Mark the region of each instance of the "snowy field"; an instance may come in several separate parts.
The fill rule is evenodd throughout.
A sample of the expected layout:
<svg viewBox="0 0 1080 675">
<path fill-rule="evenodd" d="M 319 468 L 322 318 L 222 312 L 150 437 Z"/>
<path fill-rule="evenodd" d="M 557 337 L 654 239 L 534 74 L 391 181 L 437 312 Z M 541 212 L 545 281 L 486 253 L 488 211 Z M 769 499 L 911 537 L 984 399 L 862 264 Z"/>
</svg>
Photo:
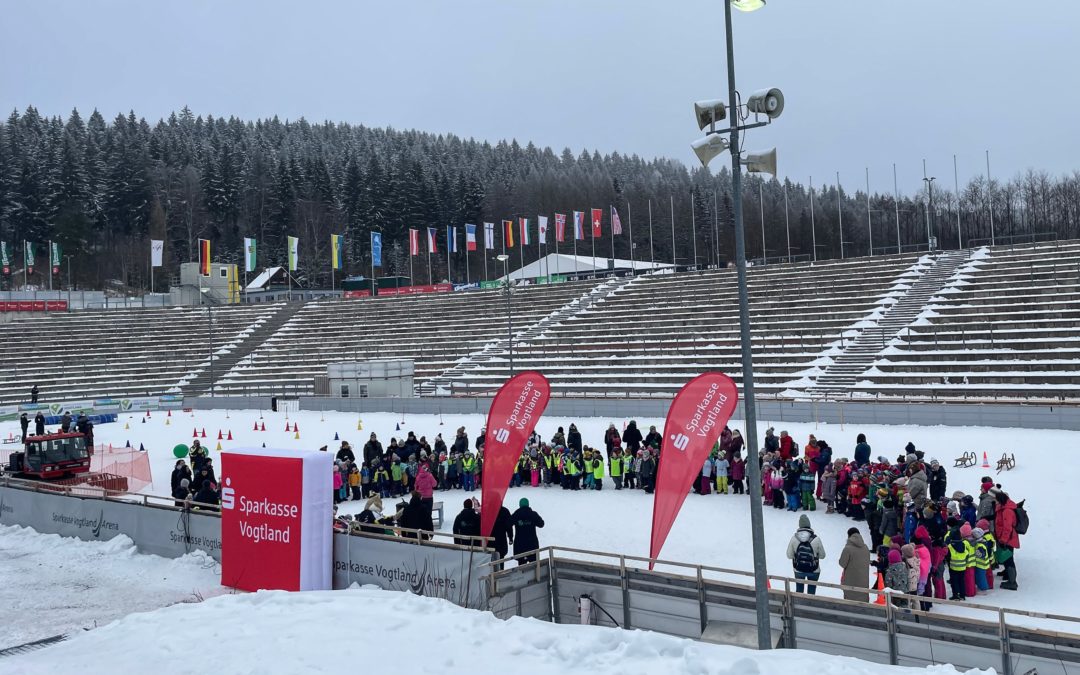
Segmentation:
<svg viewBox="0 0 1080 675">
<path fill-rule="evenodd" d="M 4 573 L 4 583 L 0 584 L 0 648 L 103 625 L 131 613 L 150 610 L 177 603 L 192 602 L 231 591 L 220 586 L 220 566 L 211 558 L 199 550 L 176 560 L 138 554 L 130 538 L 121 535 L 105 542 L 86 542 L 76 539 L 38 533 L 28 528 L 0 525 L 0 568 Z M 0 661 L 0 673 L 8 667 L 6 661 Z"/>
<path fill-rule="evenodd" d="M 948 489 L 977 493 L 980 476 L 991 474 L 1017 500 L 1026 499 L 1033 524 L 1017 555 L 1019 592 L 995 590 L 976 599 L 981 604 L 1077 616 L 1076 584 L 1066 583 L 1062 557 L 1080 545 L 1080 529 L 1068 518 L 1057 519 L 1065 499 L 1080 480 L 1080 463 L 1061 459 L 1080 442 L 1080 432 L 951 427 L 853 426 L 801 424 L 762 421 L 759 439 L 768 425 L 789 431 L 802 446 L 811 432 L 830 443 L 836 457 L 851 456 L 857 433 L 866 433 L 875 457 L 881 454 L 894 459 L 909 440 L 948 468 Z M 300 440 L 285 432 L 286 414 L 266 411 L 198 411 L 193 414 L 177 412 L 170 419 L 158 412 L 144 422 L 138 415 L 96 428 L 98 442 L 147 447 L 156 483 L 146 491 L 163 495 L 168 494 L 174 444 L 190 442 L 193 426 L 207 431 L 206 446 L 216 448 L 218 431 L 233 432 L 233 442 L 223 441 L 223 448 L 268 447 L 315 449 L 325 444 L 336 452 L 335 434 L 352 444 L 358 456 L 371 431 L 385 444 L 411 430 L 431 441 L 440 432 L 449 445 L 458 426 L 465 426 L 472 441 L 485 421 L 481 415 L 418 415 L 290 412 L 288 422 L 300 424 Z M 555 488 L 519 488 L 508 491 L 506 502 L 512 508 L 524 495 L 547 522 L 539 537 L 542 544 L 640 556 L 647 556 L 653 498 L 641 491 L 614 491 L 609 477 L 602 492 L 570 492 Z M 746 571 L 752 570 L 748 497 L 690 494 L 662 552 L 663 559 Z M 765 507 L 764 516 L 769 573 L 791 576 L 791 566 L 784 553 L 800 514 Z M 827 557 L 822 563 L 822 581 L 839 583 L 840 571 L 836 561 L 853 520 L 821 510 L 808 514 L 826 549 Z M 602 446 L 603 432 L 612 421 L 621 429 L 624 420 L 592 418 L 575 419 L 543 417 L 537 430 L 546 440 L 560 427 L 575 421 L 587 445 Z M 1017 468 L 997 476 L 992 469 L 952 467 L 954 458 L 966 450 L 987 451 L 992 463 L 1005 450 L 1016 454 Z M 459 490 L 436 495 L 445 505 L 447 531 L 466 494 Z M 1080 625 L 1011 617 L 1014 623 L 1043 626 L 1074 633 L 1080 632 Z M 662 431 L 661 419 L 637 419 L 644 434 L 653 423 Z M 15 424 L 0 424 L 0 435 L 18 431 Z M 993 620 L 987 613 L 965 609 L 962 613 Z M 265 433 L 251 430 L 256 421 L 267 426 Z M 358 511 L 358 504 L 344 504 L 344 512 Z M 870 538 L 865 523 L 859 523 L 868 543 Z M 938 604 L 939 611 L 959 611 Z"/>
<path fill-rule="evenodd" d="M 853 659 L 795 650 L 756 651 L 708 644 L 646 632 L 591 626 L 569 626 L 518 618 L 503 622 L 489 613 L 463 609 L 441 600 L 371 589 L 353 589 L 348 591 L 295 593 L 271 592 L 216 597 L 200 604 L 186 604 L 130 616 L 60 644 L 28 654 L 0 660 L 0 672 L 26 674 L 49 673 L 221 673 L 349 673 L 349 664 L 362 665 L 362 672 L 405 672 L 474 675 L 501 675 L 508 672 L 549 675 L 580 671 L 594 675 L 642 675 L 663 672 L 670 675 L 846 675 L 957 674 L 950 665 L 923 669 L 882 666 Z M 387 645 L 386 636 L 399 636 Z"/>
</svg>

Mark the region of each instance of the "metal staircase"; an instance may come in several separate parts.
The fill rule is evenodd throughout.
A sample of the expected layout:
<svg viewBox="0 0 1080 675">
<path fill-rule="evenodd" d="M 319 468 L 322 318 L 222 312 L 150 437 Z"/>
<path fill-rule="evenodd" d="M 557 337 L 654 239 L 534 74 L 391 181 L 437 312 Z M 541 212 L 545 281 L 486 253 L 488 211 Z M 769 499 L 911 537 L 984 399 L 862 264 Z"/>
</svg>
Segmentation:
<svg viewBox="0 0 1080 675">
<path fill-rule="evenodd" d="M 513 342 L 515 347 L 526 344 L 543 335 L 547 328 L 590 307 L 609 293 L 626 286 L 637 277 L 613 278 L 595 286 L 587 292 L 550 313 L 538 321 L 522 327 L 513 333 Z M 416 389 L 419 396 L 433 396 L 448 395 L 456 379 L 497 358 L 504 358 L 508 352 L 508 341 L 504 336 L 486 344 L 481 350 L 471 354 L 437 376 L 418 385 Z"/>
<path fill-rule="evenodd" d="M 874 326 L 865 328 L 845 346 L 842 353 L 834 357 L 833 361 L 806 391 L 812 396 L 825 398 L 844 393 L 858 382 L 860 376 L 873 366 L 879 354 L 902 329 L 911 324 L 926 307 L 934 296 L 939 295 L 960 267 L 966 263 L 970 257 L 971 251 L 960 250 L 940 254 L 933 259 L 933 264 L 918 277 L 899 300 L 888 308 Z"/>
</svg>

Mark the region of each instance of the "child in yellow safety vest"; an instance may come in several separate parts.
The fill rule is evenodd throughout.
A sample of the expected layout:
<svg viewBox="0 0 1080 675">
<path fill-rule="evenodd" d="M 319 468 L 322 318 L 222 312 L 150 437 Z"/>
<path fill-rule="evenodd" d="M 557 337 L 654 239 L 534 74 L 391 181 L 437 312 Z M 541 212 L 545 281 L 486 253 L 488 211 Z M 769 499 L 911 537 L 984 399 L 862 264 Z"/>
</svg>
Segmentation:
<svg viewBox="0 0 1080 675">
<path fill-rule="evenodd" d="M 584 474 L 583 481 L 583 489 L 590 490 L 594 488 L 593 458 L 591 449 L 585 447 L 583 454 L 583 470 Z"/>
<path fill-rule="evenodd" d="M 994 556 L 996 545 L 992 533 L 984 531 L 981 527 L 977 527 L 972 530 L 975 552 L 975 581 L 978 592 L 986 591 L 992 589 L 993 576 L 990 570 Z"/>
<path fill-rule="evenodd" d="M 966 600 L 966 582 L 967 569 L 974 559 L 974 547 L 963 535 L 959 527 L 954 526 L 949 533 L 947 549 L 949 573 L 949 583 L 952 591 L 951 600 Z"/>
<path fill-rule="evenodd" d="M 604 461 L 598 450 L 595 454 L 593 462 L 593 483 L 594 489 L 598 491 L 602 489 L 604 474 Z"/>
<path fill-rule="evenodd" d="M 612 455 L 609 461 L 610 465 L 610 473 L 616 490 L 622 490 L 623 462 L 622 450 L 617 448 L 613 450 Z"/>
</svg>

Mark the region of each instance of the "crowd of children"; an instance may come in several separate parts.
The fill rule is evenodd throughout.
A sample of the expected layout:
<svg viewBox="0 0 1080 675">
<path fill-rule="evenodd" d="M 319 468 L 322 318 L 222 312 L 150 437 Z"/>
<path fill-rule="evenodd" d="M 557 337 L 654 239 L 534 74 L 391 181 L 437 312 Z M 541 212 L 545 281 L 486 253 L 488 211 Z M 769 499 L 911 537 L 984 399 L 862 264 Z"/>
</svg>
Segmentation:
<svg viewBox="0 0 1080 675">
<path fill-rule="evenodd" d="M 987 477 L 982 481 L 978 498 L 957 491 L 948 496 L 946 470 L 934 459 L 928 463 L 911 442 L 893 463 L 883 456 L 871 460 L 871 446 L 860 433 L 851 458 L 835 458 L 828 442 L 811 435 L 802 450 L 788 433 L 768 428 L 758 455 L 764 504 L 790 511 L 815 511 L 821 503 L 828 514 L 838 514 L 866 524 L 869 530 L 874 564 L 888 588 L 927 597 L 923 604 L 927 609 L 934 598 L 965 599 L 994 588 L 994 569 L 1001 567 L 1002 589 L 1017 589 L 1013 553 L 1026 529 L 1027 513 Z M 483 428 L 472 446 L 463 426 L 448 447 L 439 433 L 433 445 L 409 432 L 403 441 L 393 438 L 385 449 L 373 433 L 358 459 L 346 441 L 337 452 L 334 474 L 335 501 L 365 500 L 374 495 L 387 498 L 407 495 L 414 491 L 480 490 L 483 479 Z M 565 490 L 601 490 L 608 478 L 614 490 L 637 489 L 652 493 L 660 457 L 661 437 L 654 426 L 643 436 L 633 420 L 620 433 L 613 423 L 604 434 L 604 449 L 586 446 L 576 425 L 558 429 L 548 441 L 534 433 L 523 450 L 511 480 L 511 487 L 561 488 Z M 725 428 L 692 487 L 697 494 L 745 494 L 749 490 L 743 439 L 739 431 Z"/>
</svg>

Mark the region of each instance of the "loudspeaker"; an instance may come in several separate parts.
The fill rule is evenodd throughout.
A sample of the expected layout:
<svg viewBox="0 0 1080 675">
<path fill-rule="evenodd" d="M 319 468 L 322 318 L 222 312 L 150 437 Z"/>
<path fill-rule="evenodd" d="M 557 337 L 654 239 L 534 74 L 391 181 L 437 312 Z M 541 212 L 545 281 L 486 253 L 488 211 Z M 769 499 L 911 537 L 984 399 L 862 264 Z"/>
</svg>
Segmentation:
<svg viewBox="0 0 1080 675">
<path fill-rule="evenodd" d="M 749 98 L 746 105 L 748 110 L 753 113 L 763 114 L 767 115 L 770 119 L 774 119 L 780 116 L 784 108 L 784 97 L 781 91 L 777 88 L 761 89 L 753 93 Z"/>
<path fill-rule="evenodd" d="M 776 176 L 777 162 L 776 148 L 769 149 L 771 150 L 756 152 L 749 152 L 745 153 L 742 163 L 747 167 L 748 172 L 755 173 L 767 173 Z"/>
</svg>

